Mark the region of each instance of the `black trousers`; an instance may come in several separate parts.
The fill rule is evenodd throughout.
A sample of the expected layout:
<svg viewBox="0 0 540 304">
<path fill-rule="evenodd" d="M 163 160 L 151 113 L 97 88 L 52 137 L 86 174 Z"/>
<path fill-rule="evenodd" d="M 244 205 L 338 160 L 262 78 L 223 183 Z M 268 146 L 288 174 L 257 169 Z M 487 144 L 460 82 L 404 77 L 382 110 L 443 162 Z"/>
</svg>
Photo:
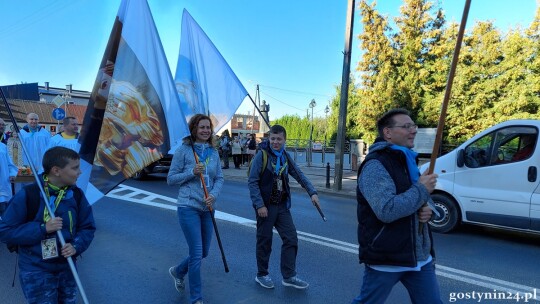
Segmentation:
<svg viewBox="0 0 540 304">
<path fill-rule="evenodd" d="M 223 163 L 224 164 L 223 167 L 225 168 L 229 168 L 229 160 L 230 150 L 226 150 L 224 149 L 222 153 Z"/>
<path fill-rule="evenodd" d="M 241 164 L 241 160 L 242 156 L 241 154 L 233 154 L 233 159 L 235 167 L 235 168 L 239 168 Z"/>
<path fill-rule="evenodd" d="M 297 232 L 289 209 L 288 210 L 285 202 L 278 204 L 270 204 L 266 206 L 268 210 L 268 217 L 262 218 L 257 215 L 257 235 L 256 254 L 258 271 L 256 276 L 263 276 L 268 275 L 268 268 L 271 251 L 272 251 L 273 227 L 275 227 L 282 240 L 281 253 L 281 262 L 280 267 L 283 278 L 287 279 L 296 275 L 296 260 L 298 248 L 298 243 Z"/>
</svg>

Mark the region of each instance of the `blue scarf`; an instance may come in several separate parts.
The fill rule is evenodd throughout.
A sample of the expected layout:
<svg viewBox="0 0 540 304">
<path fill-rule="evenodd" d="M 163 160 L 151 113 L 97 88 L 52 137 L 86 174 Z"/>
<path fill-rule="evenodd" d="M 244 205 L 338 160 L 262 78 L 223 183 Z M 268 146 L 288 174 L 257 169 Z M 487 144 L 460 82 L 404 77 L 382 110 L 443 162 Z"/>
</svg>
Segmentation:
<svg viewBox="0 0 540 304">
<path fill-rule="evenodd" d="M 284 153 L 285 149 L 285 145 L 283 145 L 279 151 L 271 148 L 272 152 L 276 155 L 277 159 L 276 158 L 275 173 L 277 175 L 279 175 L 281 167 L 282 164 L 286 164 L 284 163 L 286 162 Z"/>
<path fill-rule="evenodd" d="M 205 163 L 212 149 L 209 144 L 205 143 L 194 143 L 193 147 L 199 159 L 199 162 L 204 163 Z"/>
<path fill-rule="evenodd" d="M 416 159 L 418 155 L 418 153 L 408 148 L 401 146 L 395 145 L 391 145 L 390 148 L 394 150 L 398 150 L 403 152 L 405 154 L 407 166 L 410 178 L 413 184 L 417 182 L 419 178 L 420 174 L 419 170 L 416 163 Z"/>
</svg>

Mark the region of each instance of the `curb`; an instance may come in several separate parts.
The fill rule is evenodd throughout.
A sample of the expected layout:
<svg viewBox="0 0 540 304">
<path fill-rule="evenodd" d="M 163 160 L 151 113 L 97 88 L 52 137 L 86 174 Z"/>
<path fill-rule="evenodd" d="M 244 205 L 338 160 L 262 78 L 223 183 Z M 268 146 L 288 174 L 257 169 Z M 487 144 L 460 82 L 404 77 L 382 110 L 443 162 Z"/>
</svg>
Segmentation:
<svg viewBox="0 0 540 304">
<path fill-rule="evenodd" d="M 356 191 L 351 191 L 341 190 L 340 192 L 336 191 L 331 188 L 322 187 L 314 184 L 315 188 L 319 194 L 324 193 L 325 195 L 329 195 L 338 197 L 354 199 L 356 203 Z M 247 186 L 247 178 L 245 177 L 230 175 L 224 175 L 225 180 L 229 180 L 245 182 Z M 306 192 L 294 179 L 289 183 L 291 190 L 299 192 Z"/>
</svg>

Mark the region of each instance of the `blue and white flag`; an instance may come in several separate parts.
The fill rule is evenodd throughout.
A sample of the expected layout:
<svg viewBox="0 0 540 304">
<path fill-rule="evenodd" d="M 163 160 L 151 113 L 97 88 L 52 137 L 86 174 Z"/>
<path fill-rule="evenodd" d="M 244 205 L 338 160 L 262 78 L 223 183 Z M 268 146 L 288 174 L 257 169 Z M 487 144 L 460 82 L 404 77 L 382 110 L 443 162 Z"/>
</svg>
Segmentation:
<svg viewBox="0 0 540 304">
<path fill-rule="evenodd" d="M 216 131 L 222 128 L 232 117 L 248 93 L 229 65 L 209 38 L 188 12 L 184 8 L 183 15 L 179 56 L 175 78 L 176 88 L 180 98 L 182 110 L 188 120 L 191 116 L 200 113 L 210 116 Z"/>
<path fill-rule="evenodd" d="M 146 0 L 122 0 L 98 73 L 85 116 L 79 138 L 82 174 L 79 178 L 78 184 L 84 191 L 91 204 L 96 201 L 120 183 L 145 167 L 161 158 L 189 134 L 170 70 L 148 5 Z"/>
</svg>

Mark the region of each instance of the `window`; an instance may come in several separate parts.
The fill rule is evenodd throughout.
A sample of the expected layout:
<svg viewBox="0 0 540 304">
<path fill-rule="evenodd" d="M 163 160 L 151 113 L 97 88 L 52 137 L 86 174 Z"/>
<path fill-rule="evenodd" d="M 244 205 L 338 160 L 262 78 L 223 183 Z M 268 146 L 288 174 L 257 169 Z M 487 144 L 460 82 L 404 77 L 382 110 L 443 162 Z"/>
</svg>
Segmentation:
<svg viewBox="0 0 540 304">
<path fill-rule="evenodd" d="M 531 127 L 510 127 L 498 130 L 484 136 L 479 139 L 465 148 L 465 164 L 467 167 L 474 168 L 501 164 L 519 161 L 527 159 L 533 154 L 538 135 L 538 129 Z"/>
</svg>

